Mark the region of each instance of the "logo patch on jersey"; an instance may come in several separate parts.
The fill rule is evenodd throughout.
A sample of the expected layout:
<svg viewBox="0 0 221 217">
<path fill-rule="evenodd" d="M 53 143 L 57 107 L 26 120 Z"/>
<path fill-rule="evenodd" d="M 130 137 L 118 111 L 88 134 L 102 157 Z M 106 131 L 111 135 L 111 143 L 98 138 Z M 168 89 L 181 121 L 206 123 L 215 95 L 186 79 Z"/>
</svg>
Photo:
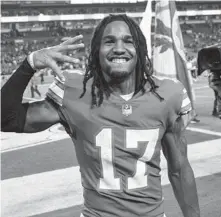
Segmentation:
<svg viewBox="0 0 221 217">
<path fill-rule="evenodd" d="M 128 104 L 124 104 L 123 106 L 122 104 L 122 114 L 126 116 L 128 116 L 132 114 L 132 106 Z"/>
</svg>

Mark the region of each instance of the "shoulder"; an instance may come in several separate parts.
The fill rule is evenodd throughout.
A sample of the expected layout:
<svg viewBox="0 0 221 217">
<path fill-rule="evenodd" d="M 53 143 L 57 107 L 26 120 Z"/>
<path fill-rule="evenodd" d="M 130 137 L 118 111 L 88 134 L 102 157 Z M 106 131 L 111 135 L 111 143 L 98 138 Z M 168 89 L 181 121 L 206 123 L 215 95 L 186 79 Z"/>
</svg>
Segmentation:
<svg viewBox="0 0 221 217">
<path fill-rule="evenodd" d="M 65 79 L 64 86 L 70 86 L 68 87 L 78 88 L 80 86 L 82 89 L 82 84 L 84 77 L 84 72 L 80 70 L 67 70 L 69 71 L 65 71 L 64 74 Z"/>
<path fill-rule="evenodd" d="M 82 90 L 83 86 L 83 84 L 84 74 L 79 70 L 68 70 L 70 71 L 65 71 L 63 74 L 66 80 L 62 81 L 57 77 L 56 76 L 53 82 L 49 87 L 47 94 L 46 92 L 47 97 L 48 97 L 52 100 L 57 104 L 61 106 L 63 102 L 65 90 L 66 88 L 78 90 Z"/>
<path fill-rule="evenodd" d="M 164 97 L 164 98 L 168 99 L 175 96 L 176 95 L 182 94 L 184 90 L 185 89 L 183 85 L 179 80 L 175 79 L 162 78 L 154 76 L 153 77 L 155 83 L 158 87 L 158 92 L 160 92 Z"/>
<path fill-rule="evenodd" d="M 187 91 L 183 84 L 178 80 L 176 79 L 161 78 L 154 76 L 153 77 L 155 83 L 158 87 L 157 92 L 161 95 L 159 96 L 163 97 L 167 104 L 169 109 L 177 114 L 182 115 L 187 113 L 192 109 L 190 99 L 189 99 Z"/>
</svg>

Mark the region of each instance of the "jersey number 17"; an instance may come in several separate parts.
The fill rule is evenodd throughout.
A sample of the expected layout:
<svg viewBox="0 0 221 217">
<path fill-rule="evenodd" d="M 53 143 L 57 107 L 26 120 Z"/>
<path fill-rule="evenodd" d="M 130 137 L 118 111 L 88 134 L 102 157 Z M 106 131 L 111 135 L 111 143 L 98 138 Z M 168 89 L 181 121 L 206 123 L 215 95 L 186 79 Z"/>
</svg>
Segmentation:
<svg viewBox="0 0 221 217">
<path fill-rule="evenodd" d="M 126 129 L 126 148 L 131 149 L 138 148 L 138 142 L 147 142 L 148 144 L 145 149 L 144 153 L 141 157 L 137 159 L 136 166 L 136 170 L 135 174 L 131 177 L 127 177 L 127 184 L 128 190 L 146 187 L 148 186 L 146 170 L 146 162 L 150 161 L 153 156 L 156 146 L 159 135 L 159 129 L 140 130 L 136 130 Z M 101 159 L 102 168 L 103 172 L 103 177 L 99 181 L 99 186 L 98 184 L 100 190 L 120 190 L 121 182 L 120 178 L 115 178 L 114 173 L 114 168 L 113 164 L 114 160 L 113 154 L 112 129 L 110 128 L 106 128 L 101 130 L 96 137 L 96 146 L 100 147 Z"/>
</svg>

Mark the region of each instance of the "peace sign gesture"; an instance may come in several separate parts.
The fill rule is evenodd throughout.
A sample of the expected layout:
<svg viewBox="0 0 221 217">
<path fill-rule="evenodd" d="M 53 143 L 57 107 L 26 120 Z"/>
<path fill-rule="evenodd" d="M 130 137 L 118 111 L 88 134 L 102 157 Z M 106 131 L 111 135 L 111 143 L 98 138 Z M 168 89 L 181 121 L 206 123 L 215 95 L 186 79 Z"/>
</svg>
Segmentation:
<svg viewBox="0 0 221 217">
<path fill-rule="evenodd" d="M 51 47 L 50 47 L 35 51 L 33 54 L 33 64 L 34 68 L 38 70 L 41 69 L 48 67 L 52 69 L 54 75 L 59 77 L 59 79 L 63 80 L 63 76 L 61 70 L 58 65 L 57 62 L 59 62 L 79 63 L 79 59 L 71 57 L 66 54 L 69 51 L 73 51 L 84 47 L 84 44 L 79 41 L 83 38 L 82 34 L 77 36 L 69 39 L 58 45 Z"/>
</svg>

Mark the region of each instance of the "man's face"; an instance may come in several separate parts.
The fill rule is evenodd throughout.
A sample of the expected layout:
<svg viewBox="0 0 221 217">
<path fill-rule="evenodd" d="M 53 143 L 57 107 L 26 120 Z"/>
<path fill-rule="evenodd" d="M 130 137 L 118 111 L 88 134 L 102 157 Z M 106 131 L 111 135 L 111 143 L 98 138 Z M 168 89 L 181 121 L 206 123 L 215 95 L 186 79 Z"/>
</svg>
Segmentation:
<svg viewBox="0 0 221 217">
<path fill-rule="evenodd" d="M 101 44 L 99 52 L 99 57 L 101 68 L 103 73 L 111 79 L 117 79 L 121 80 L 126 78 L 136 72 L 135 71 L 137 60 L 137 56 L 132 37 L 131 33 L 127 24 L 123 21 L 113 21 L 107 25 L 105 29 L 101 40 Z"/>
</svg>

